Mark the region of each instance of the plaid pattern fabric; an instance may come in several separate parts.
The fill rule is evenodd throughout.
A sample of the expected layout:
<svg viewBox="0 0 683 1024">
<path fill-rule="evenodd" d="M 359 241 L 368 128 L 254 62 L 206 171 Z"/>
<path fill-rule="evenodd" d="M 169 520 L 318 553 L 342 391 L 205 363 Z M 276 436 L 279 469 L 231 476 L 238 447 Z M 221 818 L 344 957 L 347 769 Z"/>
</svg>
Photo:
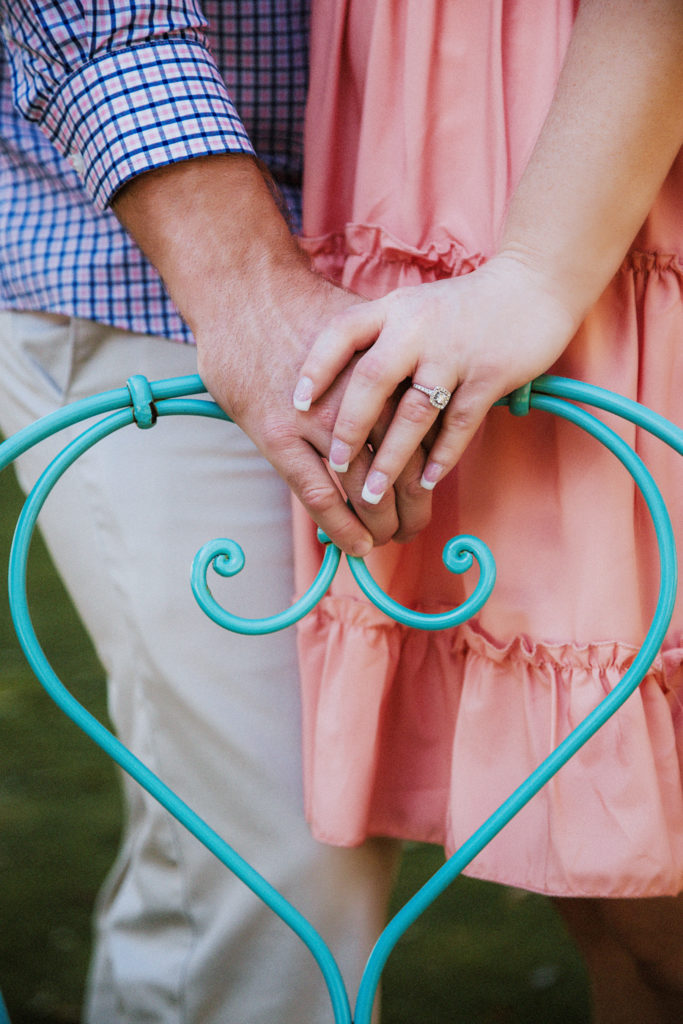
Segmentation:
<svg viewBox="0 0 683 1024">
<path fill-rule="evenodd" d="M 303 111 L 306 91 L 308 0 L 207 0 L 201 7 L 193 0 L 157 0 L 84 4 L 76 0 L 1 0 L 6 57 L 0 51 L 0 304 L 6 308 L 44 310 L 89 318 L 134 331 L 190 341 L 191 337 L 165 292 L 158 276 L 106 207 L 124 182 L 142 171 L 194 156 L 228 152 L 256 152 L 269 165 L 298 219 Z"/>
</svg>

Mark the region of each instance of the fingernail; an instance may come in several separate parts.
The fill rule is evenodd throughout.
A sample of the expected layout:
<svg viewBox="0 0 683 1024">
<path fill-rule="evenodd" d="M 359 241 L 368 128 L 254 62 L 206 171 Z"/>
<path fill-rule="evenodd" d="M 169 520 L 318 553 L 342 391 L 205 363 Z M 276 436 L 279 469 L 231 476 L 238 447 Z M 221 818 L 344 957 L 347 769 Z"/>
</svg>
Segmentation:
<svg viewBox="0 0 683 1024">
<path fill-rule="evenodd" d="M 388 479 L 387 475 L 378 471 L 372 470 L 366 478 L 362 493 L 362 499 L 370 504 L 378 504 L 388 488 Z"/>
<path fill-rule="evenodd" d="M 343 473 L 347 471 L 349 467 L 349 462 L 351 453 L 351 449 L 349 445 L 337 439 L 333 439 L 330 449 L 328 460 L 330 468 L 337 473 Z"/>
<path fill-rule="evenodd" d="M 439 480 L 443 471 L 443 466 L 436 462 L 429 462 L 424 469 L 420 484 L 423 489 L 429 490 L 433 490 L 436 484 Z"/>
<path fill-rule="evenodd" d="M 307 377 L 301 377 L 297 383 L 293 395 L 293 404 L 296 409 L 300 411 L 308 411 L 311 405 L 313 389 L 313 381 Z"/>
</svg>

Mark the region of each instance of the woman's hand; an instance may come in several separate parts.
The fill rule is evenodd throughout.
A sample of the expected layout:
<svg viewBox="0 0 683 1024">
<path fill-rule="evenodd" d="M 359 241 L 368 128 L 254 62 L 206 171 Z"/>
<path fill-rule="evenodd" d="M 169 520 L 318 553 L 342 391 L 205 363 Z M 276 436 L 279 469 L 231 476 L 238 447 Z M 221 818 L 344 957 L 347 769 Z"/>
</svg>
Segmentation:
<svg viewBox="0 0 683 1024">
<path fill-rule="evenodd" d="M 376 301 L 352 306 L 333 318 L 317 338 L 304 363 L 294 398 L 297 409 L 321 397 L 356 352 L 364 351 L 350 377 L 335 422 L 329 458 L 331 466 L 342 473 L 363 448 L 388 399 L 398 391 L 404 391 L 365 480 L 362 499 L 374 505 L 394 483 L 430 431 L 435 434 L 422 473 L 422 487 L 429 491 L 453 468 L 491 406 L 503 396 L 547 370 L 561 354 L 578 327 L 577 318 L 566 308 L 546 275 L 521 255 L 504 253 L 465 277 L 399 289 Z M 443 413 L 431 404 L 429 396 L 408 384 L 445 388 L 453 394 Z"/>
<path fill-rule="evenodd" d="M 356 350 L 364 352 L 352 374 L 337 416 L 330 455 L 332 464 L 343 467 L 359 451 L 386 398 L 407 382 L 446 388 L 454 394 L 443 414 L 431 406 L 427 396 L 412 388 L 405 390 L 366 479 L 364 499 L 377 502 L 432 426 L 437 432 L 422 475 L 423 487 L 431 488 L 453 467 L 491 405 L 503 395 L 533 379 L 553 364 L 615 272 L 645 219 L 683 143 L 683 5 L 680 0 L 654 0 L 646 5 L 635 0 L 582 0 L 554 99 L 533 153 L 509 205 L 500 254 L 467 277 L 399 290 L 377 301 L 345 310 L 322 331 L 304 363 L 294 397 L 298 408 L 319 397 Z"/>
</svg>

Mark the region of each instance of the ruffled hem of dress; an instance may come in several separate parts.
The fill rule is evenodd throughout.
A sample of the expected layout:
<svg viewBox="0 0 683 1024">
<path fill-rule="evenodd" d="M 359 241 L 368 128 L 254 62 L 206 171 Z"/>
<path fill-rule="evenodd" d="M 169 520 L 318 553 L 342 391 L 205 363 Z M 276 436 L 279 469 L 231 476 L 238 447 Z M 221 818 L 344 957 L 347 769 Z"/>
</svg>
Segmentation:
<svg viewBox="0 0 683 1024">
<path fill-rule="evenodd" d="M 564 641 L 536 640 L 524 635 L 516 636 L 506 641 L 498 641 L 481 628 L 474 619 L 456 628 L 429 635 L 429 639 L 442 643 L 444 648 L 455 654 L 472 651 L 498 665 L 520 663 L 536 667 L 546 664 L 563 671 L 580 665 L 597 669 L 611 667 L 623 673 L 627 671 L 639 650 L 638 646 L 611 640 L 589 642 L 584 644 Z M 393 620 L 371 603 L 344 597 L 325 596 L 298 627 L 314 632 L 325 631 L 333 621 L 342 622 L 348 628 L 360 629 L 368 638 L 368 643 L 373 644 L 373 634 L 385 632 L 400 642 L 402 637 L 415 636 L 414 628 Z M 669 643 L 655 658 L 647 675 L 655 678 L 664 692 L 670 690 L 666 680 L 683 665 L 683 635 L 679 643 Z M 427 615 L 437 615 L 453 610 L 444 604 L 423 605 L 416 603 L 412 610 Z"/>
<path fill-rule="evenodd" d="M 472 622 L 440 634 L 415 631 L 391 621 L 375 608 L 358 601 L 328 597 L 303 621 L 304 751 L 307 815 L 316 839 L 336 845 L 354 846 L 376 835 L 443 844 L 448 852 L 458 849 L 551 752 L 617 684 L 632 663 L 638 648 L 610 641 L 582 645 L 536 641 L 519 636 L 500 644 Z M 659 655 L 637 692 L 464 870 L 468 875 L 555 895 L 644 896 L 677 893 L 683 886 L 683 833 L 681 669 L 683 662 L 683 638 L 677 638 Z"/>
</svg>

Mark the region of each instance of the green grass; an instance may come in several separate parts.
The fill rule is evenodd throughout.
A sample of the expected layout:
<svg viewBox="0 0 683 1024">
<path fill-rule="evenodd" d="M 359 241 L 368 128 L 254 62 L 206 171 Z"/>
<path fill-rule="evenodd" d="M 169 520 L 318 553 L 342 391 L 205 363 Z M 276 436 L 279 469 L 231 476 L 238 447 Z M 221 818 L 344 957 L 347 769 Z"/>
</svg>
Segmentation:
<svg viewBox="0 0 683 1024">
<path fill-rule="evenodd" d="M 0 593 L 0 984 L 13 1024 L 76 1024 L 89 953 L 91 908 L 97 888 L 114 856 L 120 821 L 120 806 L 114 769 L 107 759 L 51 702 L 27 667 L 11 628 L 4 584 Z M 586 1024 L 589 1018 L 584 970 L 550 903 L 542 898 L 460 877 L 407 933 L 390 959 L 385 972 L 383 1024 Z M 29 576 L 30 602 L 37 633 L 55 669 L 76 696 L 101 719 L 106 718 L 102 670 L 38 538 L 34 545 Z M 401 905 L 443 860 L 439 849 L 412 844 L 406 851 L 394 898 L 394 909 Z M 20 500 L 12 472 L 0 474 L 0 561 L 3 571 Z"/>
<path fill-rule="evenodd" d="M 384 1024 L 586 1024 L 590 1020 L 584 967 L 549 901 L 536 895 L 460 877 L 404 936 L 385 971 Z M 406 850 L 394 901 L 397 909 L 443 860 L 442 853 L 434 848 L 415 846 Z"/>
<path fill-rule="evenodd" d="M 90 947 L 90 917 L 94 895 L 113 857 L 119 833 L 120 805 L 114 766 L 54 705 L 28 669 L 10 623 L 4 579 L 9 545 L 21 497 L 10 470 L 0 475 L 0 563 L 4 580 L 0 597 L 0 984 L 14 1024 L 77 1021 Z M 37 632 L 56 671 L 68 684 L 75 696 L 101 718 L 106 718 L 102 669 L 38 537 L 33 546 L 29 575 L 31 608 Z"/>
</svg>

